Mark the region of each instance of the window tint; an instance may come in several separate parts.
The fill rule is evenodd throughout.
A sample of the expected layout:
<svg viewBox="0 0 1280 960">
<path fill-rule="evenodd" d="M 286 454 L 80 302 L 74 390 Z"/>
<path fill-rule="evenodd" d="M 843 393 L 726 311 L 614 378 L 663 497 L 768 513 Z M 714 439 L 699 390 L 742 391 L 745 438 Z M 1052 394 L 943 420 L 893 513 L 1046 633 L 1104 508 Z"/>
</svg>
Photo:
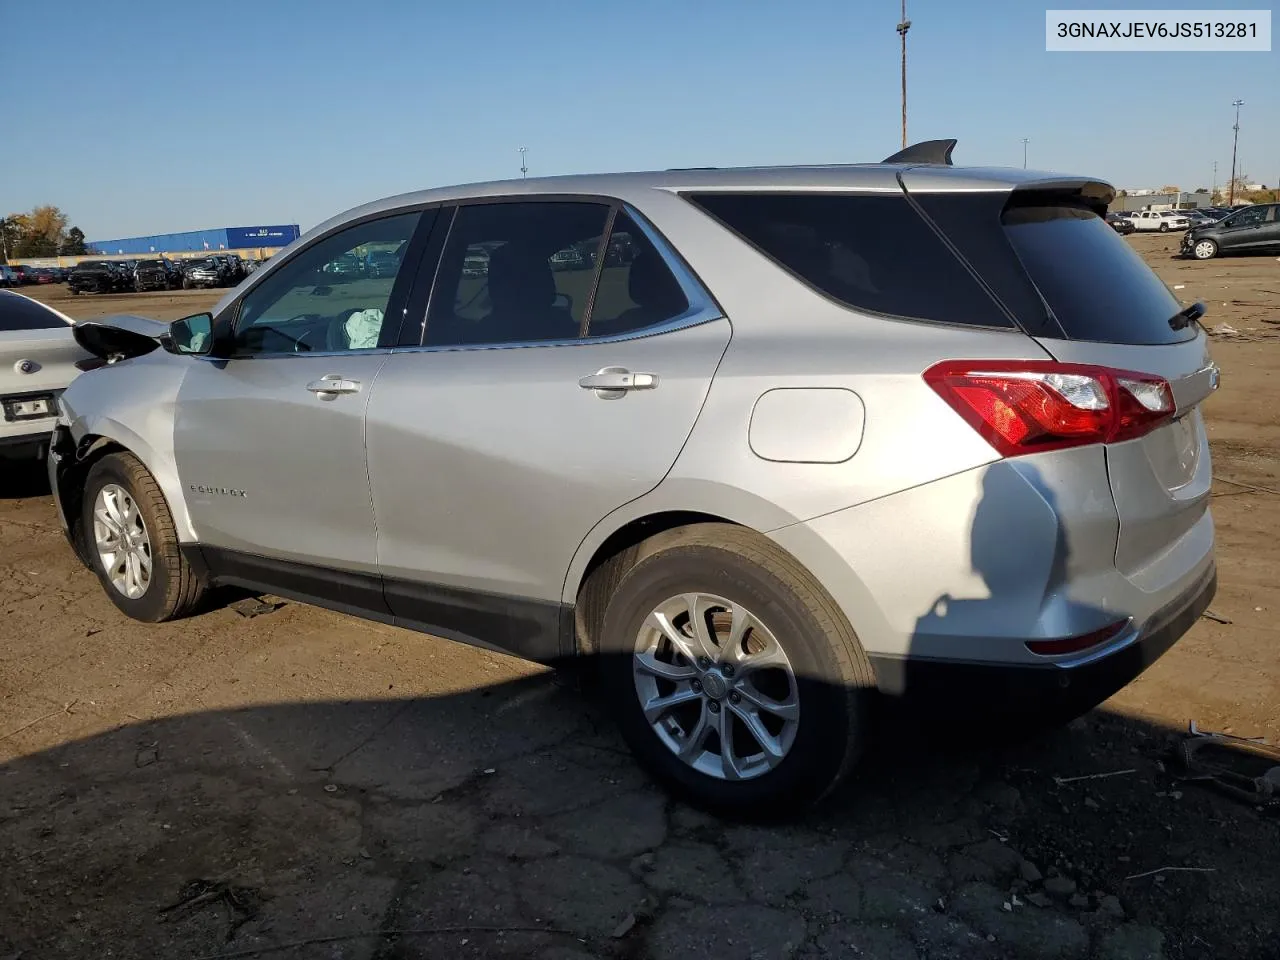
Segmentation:
<svg viewBox="0 0 1280 960">
<path fill-rule="evenodd" d="M 1175 332 L 1168 322 L 1182 307 L 1169 290 L 1134 250 L 1091 210 L 1071 205 L 1030 205 L 1010 207 L 1003 215 L 1006 234 L 1023 267 L 1068 339 L 1125 344 L 1168 344 L 1196 337 L 1195 329 L 1189 326 Z"/>
<path fill-rule="evenodd" d="M 596 258 L 609 213 L 607 205 L 584 202 L 517 202 L 467 205 L 458 208 L 440 264 L 427 319 L 424 344 L 432 346 L 541 341 L 577 338 L 580 334 L 595 274 Z"/>
<path fill-rule="evenodd" d="M 0 290 L 0 331 L 19 331 L 62 328 L 69 329 L 69 324 L 59 316 L 40 303 L 23 296 Z"/>
<path fill-rule="evenodd" d="M 929 321 L 1007 327 L 1012 325 L 1004 313 L 901 195 L 843 195 L 795 193 L 791 194 L 700 194 L 688 198 L 813 288 L 847 306 L 896 317 Z"/>
<path fill-rule="evenodd" d="M 234 354 L 239 355 L 370 349 L 377 347 L 399 265 L 394 269 L 371 269 L 369 258 L 381 253 L 396 253 L 404 247 L 413 234 L 421 215 L 415 212 L 356 225 L 320 241 L 297 254 L 243 298 L 236 327 Z"/>
<path fill-rule="evenodd" d="M 615 218 L 590 316 L 588 331 L 589 336 L 612 336 L 659 324 L 678 316 L 689 309 L 688 299 L 658 251 L 628 214 L 620 210 Z"/>
<path fill-rule="evenodd" d="M 1244 209 L 1227 220 L 1226 226 L 1233 227 L 1240 227 L 1251 226 L 1262 223 L 1266 220 L 1267 212 L 1269 208 L 1264 206 L 1255 206 Z"/>
</svg>

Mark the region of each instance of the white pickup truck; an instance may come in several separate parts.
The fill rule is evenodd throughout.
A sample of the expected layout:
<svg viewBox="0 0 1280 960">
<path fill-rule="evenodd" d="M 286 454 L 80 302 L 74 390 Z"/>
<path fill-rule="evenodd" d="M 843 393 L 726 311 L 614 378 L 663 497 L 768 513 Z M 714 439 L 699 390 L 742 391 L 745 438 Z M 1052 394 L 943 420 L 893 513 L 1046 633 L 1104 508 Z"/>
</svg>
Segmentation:
<svg viewBox="0 0 1280 960">
<path fill-rule="evenodd" d="M 1137 231 L 1157 231 L 1161 232 L 1178 231 L 1185 231 L 1191 226 L 1188 218 L 1180 212 L 1174 211 L 1138 211 L 1126 215 L 1134 224 Z"/>
</svg>

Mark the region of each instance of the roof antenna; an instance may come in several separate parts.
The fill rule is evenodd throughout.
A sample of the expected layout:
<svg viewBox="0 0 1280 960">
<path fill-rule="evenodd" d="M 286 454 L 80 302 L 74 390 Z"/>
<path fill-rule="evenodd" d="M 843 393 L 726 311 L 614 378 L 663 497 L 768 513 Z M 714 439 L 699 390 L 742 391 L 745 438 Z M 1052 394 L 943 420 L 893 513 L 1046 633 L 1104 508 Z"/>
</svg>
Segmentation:
<svg viewBox="0 0 1280 960">
<path fill-rule="evenodd" d="M 958 142 L 955 138 L 924 141 L 906 147 L 881 162 L 885 164 L 927 164 L 952 165 L 951 154 Z"/>
</svg>

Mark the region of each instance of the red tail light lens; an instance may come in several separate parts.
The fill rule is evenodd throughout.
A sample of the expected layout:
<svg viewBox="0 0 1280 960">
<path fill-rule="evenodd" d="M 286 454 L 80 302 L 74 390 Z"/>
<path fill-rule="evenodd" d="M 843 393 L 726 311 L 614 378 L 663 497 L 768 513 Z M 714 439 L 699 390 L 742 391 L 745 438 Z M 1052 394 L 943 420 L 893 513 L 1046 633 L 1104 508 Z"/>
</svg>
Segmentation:
<svg viewBox="0 0 1280 960">
<path fill-rule="evenodd" d="M 1092 365 L 1059 363 L 1051 361 L 941 361 L 923 374 L 927 383 L 1005 457 L 1096 443 L 1110 443 L 1142 436 L 1172 418 L 1176 409 L 1169 383 L 1160 377 Z"/>
</svg>

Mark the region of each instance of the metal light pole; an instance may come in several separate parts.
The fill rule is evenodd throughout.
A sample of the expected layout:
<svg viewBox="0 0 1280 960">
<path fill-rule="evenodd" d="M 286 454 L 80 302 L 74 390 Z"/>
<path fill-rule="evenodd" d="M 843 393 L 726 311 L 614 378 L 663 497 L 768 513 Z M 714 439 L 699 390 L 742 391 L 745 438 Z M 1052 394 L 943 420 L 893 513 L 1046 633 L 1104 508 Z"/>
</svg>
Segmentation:
<svg viewBox="0 0 1280 960">
<path fill-rule="evenodd" d="M 1235 123 L 1233 127 L 1233 145 L 1231 179 L 1229 183 L 1229 195 L 1228 206 L 1233 205 L 1236 176 L 1236 164 L 1239 126 L 1239 114 L 1240 108 L 1245 102 L 1241 99 L 1237 99 L 1232 102 L 1236 112 Z"/>
<path fill-rule="evenodd" d="M 1024 148 L 1024 157 L 1023 168 L 1026 169 L 1027 165 L 1027 146 L 1029 142 L 1029 138 L 1021 138 L 1021 142 Z"/>
<path fill-rule="evenodd" d="M 1213 206 L 1215 202 L 1214 198 L 1216 194 L 1216 180 L 1218 167 L 1218 163 L 1215 159 L 1213 162 L 1213 176 L 1209 204 Z"/>
<path fill-rule="evenodd" d="M 522 178 L 527 178 L 527 166 L 525 161 L 525 157 L 527 149 L 525 146 L 520 146 L 518 150 L 521 160 L 520 171 L 521 169 Z"/>
<path fill-rule="evenodd" d="M 907 76 L 906 53 L 906 39 L 911 23 L 906 16 L 906 0 L 902 0 L 901 11 L 901 19 L 896 28 L 901 40 L 901 90 L 902 112 L 902 145 L 904 149 L 907 145 Z"/>
</svg>

